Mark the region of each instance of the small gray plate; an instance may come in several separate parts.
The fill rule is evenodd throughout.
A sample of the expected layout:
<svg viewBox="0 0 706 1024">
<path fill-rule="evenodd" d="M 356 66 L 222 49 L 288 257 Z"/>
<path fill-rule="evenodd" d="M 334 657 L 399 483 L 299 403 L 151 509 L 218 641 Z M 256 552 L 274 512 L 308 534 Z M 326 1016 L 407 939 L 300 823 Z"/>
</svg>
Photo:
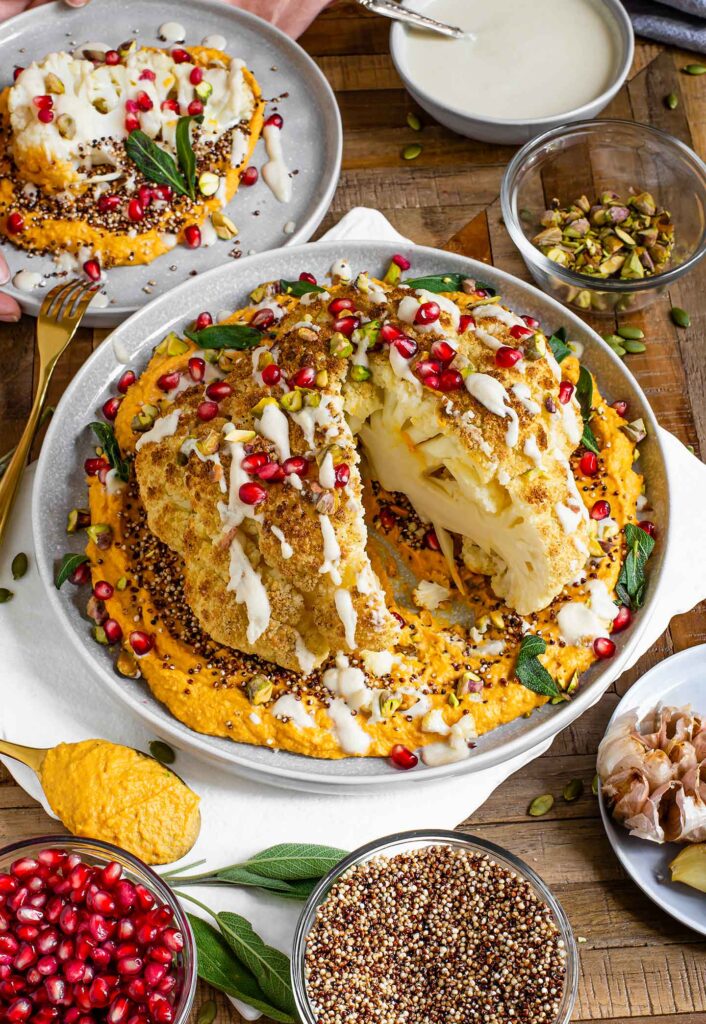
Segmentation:
<svg viewBox="0 0 706 1024">
<path fill-rule="evenodd" d="M 243 59 L 259 81 L 265 98 L 274 101 L 284 120 L 282 140 L 285 159 L 294 176 L 292 201 L 280 204 L 261 178 L 252 188 L 241 187 L 227 209 L 240 231 L 234 242 L 218 241 L 210 247 L 190 250 L 181 245 L 146 266 L 113 268 L 107 272 L 105 289 L 111 303 L 103 309 L 91 308 L 84 321 L 87 326 L 113 327 L 153 298 L 196 274 L 227 263 L 235 271 L 237 260 L 227 255 L 234 248 L 246 255 L 307 241 L 319 225 L 333 197 L 341 167 L 342 131 L 339 112 L 332 90 L 318 67 L 299 45 L 270 24 L 249 13 L 213 0 L 93 0 L 86 7 L 77 10 L 57 1 L 29 11 L 0 26 L 0 65 L 9 81 L 14 65 L 25 65 L 55 50 L 72 50 L 84 42 L 104 42 L 114 46 L 134 36 L 140 45 L 169 46 L 158 38 L 159 26 L 168 21 L 180 22 L 186 29 L 186 45 L 198 45 L 206 35 L 219 34 L 225 37 L 227 53 Z M 56 273 L 52 257 L 33 256 L 4 241 L 2 249 L 13 277 L 22 268 L 49 275 Z M 9 283 L 1 288 L 15 297 L 27 314 L 37 315 L 45 291 L 58 281 L 52 276 L 42 281 L 44 286 L 27 293 Z M 265 160 L 264 143 L 258 142 L 251 162 L 260 169 Z"/>
<path fill-rule="evenodd" d="M 81 368 L 65 392 L 49 426 L 37 468 L 33 499 L 33 527 L 37 563 L 57 613 L 91 671 L 86 681 L 87 699 L 103 699 L 110 693 L 158 733 L 173 744 L 232 771 L 286 787 L 331 791 L 409 785 L 497 766 L 552 738 L 594 703 L 629 662 L 659 598 L 661 568 L 673 542 L 669 526 L 669 484 L 656 422 L 643 392 L 625 366 L 584 322 L 539 290 L 499 270 L 455 254 L 404 243 L 344 241 L 323 241 L 253 256 L 232 267 L 219 267 L 154 300 L 114 331 Z M 630 629 L 616 636 L 617 652 L 612 660 L 596 664 L 582 678 L 581 689 L 571 702 L 544 708 L 480 737 L 470 759 L 445 766 L 400 773 L 380 758 L 315 759 L 198 734 L 171 716 L 139 680 L 121 679 L 113 668 L 114 654 L 92 641 L 84 612 L 85 596 L 68 587 L 58 593 L 53 584 L 54 569 L 67 549 L 80 550 L 82 538 L 65 535 L 65 512 L 87 501 L 83 463 L 92 443 L 88 424 L 100 414 L 101 405 L 112 392 L 123 369 L 115 354 L 139 371 L 146 365 L 152 349 L 169 330 L 181 331 L 202 310 L 236 309 L 261 281 L 295 278 L 305 269 L 324 282 L 334 260 L 345 256 L 354 272 L 366 270 L 380 277 L 397 250 L 412 260 L 412 275 L 457 271 L 492 284 L 511 308 L 537 317 L 548 331 L 565 324 L 572 339 L 585 345 L 585 362 L 596 374 L 607 396 L 628 400 L 632 417 L 643 417 L 649 434 L 641 446 L 641 460 L 660 531 L 660 542 L 649 564 L 650 585 L 645 606 Z"/>
<path fill-rule="evenodd" d="M 703 935 L 706 935 L 706 894 L 683 884 L 670 882 L 669 864 L 683 848 L 683 843 L 658 844 L 630 835 L 628 830 L 614 822 L 601 795 L 600 800 L 601 814 L 608 838 L 624 869 L 651 900 L 674 918 Z M 658 704 L 677 706 L 691 704 L 695 711 L 706 712 L 706 645 L 700 645 L 683 651 L 666 659 L 647 672 L 627 693 L 615 710 L 608 728 L 617 717 L 629 711 L 636 710 L 640 719 Z"/>
</svg>

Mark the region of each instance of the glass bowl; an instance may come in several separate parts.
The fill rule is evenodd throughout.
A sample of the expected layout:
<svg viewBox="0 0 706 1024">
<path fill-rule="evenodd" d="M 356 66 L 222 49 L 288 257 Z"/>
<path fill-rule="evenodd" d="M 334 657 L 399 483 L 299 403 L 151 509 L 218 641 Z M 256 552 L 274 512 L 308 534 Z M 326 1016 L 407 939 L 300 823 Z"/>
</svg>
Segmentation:
<svg viewBox="0 0 706 1024">
<path fill-rule="evenodd" d="M 358 849 L 339 862 L 319 883 L 308 898 L 298 921 L 294 939 L 291 967 L 294 996 L 298 1014 L 303 1024 L 318 1024 L 317 1017 L 308 996 L 305 969 L 306 944 L 318 909 L 328 896 L 332 887 L 346 871 L 380 855 L 388 857 L 430 846 L 446 845 L 488 856 L 502 867 L 514 873 L 530 883 L 540 898 L 549 908 L 564 944 L 566 955 L 566 978 L 559 1011 L 552 1024 L 566 1024 L 570 1019 L 577 993 L 579 957 L 578 950 L 569 921 L 561 905 L 538 875 L 521 860 L 508 851 L 482 839 L 451 831 L 430 829 L 397 833 L 372 842 Z"/>
<path fill-rule="evenodd" d="M 139 882 L 147 888 L 172 911 L 177 927 L 183 936 L 184 946 L 177 958 L 180 980 L 179 993 L 174 1003 L 175 1014 L 173 1024 L 186 1024 L 193 1005 L 197 983 L 197 962 L 194 936 L 188 920 L 176 897 L 170 888 L 154 871 L 135 856 L 109 843 L 97 840 L 63 835 L 50 835 L 33 838 L 8 845 L 0 849 L 0 872 L 5 873 L 13 861 L 22 857 L 35 857 L 42 849 L 51 848 L 77 854 L 88 864 L 105 865 L 113 860 L 123 867 L 123 876 L 133 882 Z"/>
<path fill-rule="evenodd" d="M 524 146 L 508 165 L 502 182 L 501 201 L 504 222 L 530 273 L 542 289 L 562 302 L 585 312 L 600 313 L 627 312 L 642 309 L 697 264 L 706 251 L 706 165 L 689 147 L 670 135 L 647 125 L 620 120 L 601 119 L 581 122 L 549 131 Z M 538 232 L 540 217 L 555 196 L 564 206 L 584 193 L 591 202 L 603 191 L 614 191 L 624 198 L 632 188 L 652 193 L 658 205 L 671 212 L 676 242 L 666 271 L 637 280 L 598 279 L 561 267 L 543 255 L 530 239 Z"/>
</svg>

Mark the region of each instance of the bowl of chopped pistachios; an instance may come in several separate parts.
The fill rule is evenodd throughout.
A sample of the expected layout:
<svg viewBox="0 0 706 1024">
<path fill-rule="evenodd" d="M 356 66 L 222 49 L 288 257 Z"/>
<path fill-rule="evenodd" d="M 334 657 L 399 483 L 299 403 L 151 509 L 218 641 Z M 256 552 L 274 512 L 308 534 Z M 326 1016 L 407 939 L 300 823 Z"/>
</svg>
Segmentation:
<svg viewBox="0 0 706 1024">
<path fill-rule="evenodd" d="M 706 165 L 686 144 L 651 126 L 627 121 L 602 119 L 580 122 L 547 132 L 521 148 L 507 167 L 502 186 L 501 199 L 504 222 L 537 284 L 562 302 L 591 313 L 627 312 L 642 308 L 696 265 L 706 252 Z"/>
</svg>

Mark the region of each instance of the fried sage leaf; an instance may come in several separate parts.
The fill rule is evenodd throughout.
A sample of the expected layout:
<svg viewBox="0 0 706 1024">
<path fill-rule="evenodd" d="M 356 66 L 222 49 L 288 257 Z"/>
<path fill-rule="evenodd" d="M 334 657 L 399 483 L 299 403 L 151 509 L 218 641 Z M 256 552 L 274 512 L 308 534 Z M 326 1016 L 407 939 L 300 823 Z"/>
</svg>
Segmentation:
<svg viewBox="0 0 706 1024">
<path fill-rule="evenodd" d="M 280 282 L 280 290 L 282 293 L 296 297 L 300 297 L 306 294 L 323 292 L 325 289 L 317 284 L 304 280 L 290 281 L 283 279 Z"/>
<path fill-rule="evenodd" d="M 515 674 L 518 680 L 527 688 L 541 695 L 552 697 L 559 697 L 564 696 L 555 681 L 545 667 L 538 661 L 538 656 L 546 651 L 546 642 L 539 635 L 527 634 L 522 639 L 515 669 Z"/>
<path fill-rule="evenodd" d="M 616 593 L 620 601 L 625 605 L 634 610 L 640 608 L 644 603 L 647 579 L 645 572 L 646 564 L 654 548 L 656 540 L 640 527 L 631 523 L 625 525 L 624 532 L 628 550 L 622 566 L 616 587 Z"/>
<path fill-rule="evenodd" d="M 572 354 L 572 350 L 566 342 L 566 329 L 563 327 L 559 327 L 548 340 L 550 348 L 556 360 L 560 363 L 566 358 Z"/>
<path fill-rule="evenodd" d="M 68 579 L 78 566 L 89 561 L 88 557 L 84 554 L 72 553 L 68 553 L 63 556 L 55 578 L 55 585 L 57 589 L 60 589 L 64 582 Z"/>
<path fill-rule="evenodd" d="M 175 137 L 176 143 L 177 159 L 187 185 L 188 192 L 191 198 L 195 198 L 196 164 L 196 158 L 192 144 L 190 130 L 191 122 L 201 123 L 204 115 L 180 117 L 177 123 Z"/>
<path fill-rule="evenodd" d="M 445 274 L 431 275 L 408 279 L 402 282 L 406 286 L 413 289 L 421 289 L 435 293 L 449 292 L 451 291 L 458 292 L 463 290 L 463 282 L 469 279 L 468 275 L 457 273 L 449 273 Z M 479 280 L 475 280 L 475 286 L 477 290 L 484 290 L 491 296 L 496 296 L 496 290 L 489 285 Z"/>
<path fill-rule="evenodd" d="M 173 157 L 163 149 L 141 130 L 137 129 L 129 134 L 126 140 L 125 147 L 128 157 L 133 161 L 144 176 L 149 180 L 157 183 L 170 185 L 177 193 L 184 195 L 189 195 L 189 189 Z"/>
<path fill-rule="evenodd" d="M 256 347 L 263 337 L 262 333 L 257 329 L 241 324 L 215 324 L 199 330 L 187 330 L 183 333 L 203 349 L 229 349 L 242 351 Z"/>
<path fill-rule="evenodd" d="M 91 427 L 104 450 L 105 456 L 112 467 L 122 481 L 127 482 L 130 474 L 130 463 L 123 458 L 113 428 L 105 423 L 97 421 L 90 424 Z"/>
</svg>

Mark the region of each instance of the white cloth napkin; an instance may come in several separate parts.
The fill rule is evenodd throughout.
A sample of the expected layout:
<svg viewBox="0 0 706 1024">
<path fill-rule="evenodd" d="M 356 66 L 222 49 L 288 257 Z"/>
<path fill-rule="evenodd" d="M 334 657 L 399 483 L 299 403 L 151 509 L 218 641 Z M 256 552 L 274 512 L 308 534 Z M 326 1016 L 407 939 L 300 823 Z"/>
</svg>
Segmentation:
<svg viewBox="0 0 706 1024">
<path fill-rule="evenodd" d="M 452 828 L 479 807 L 502 781 L 549 747 L 548 741 L 494 769 L 463 778 L 405 788 L 392 794 L 327 796 L 278 789 L 234 777 L 179 751 L 175 768 L 202 798 L 202 832 L 187 861 L 204 858 L 212 868 L 234 863 L 274 843 L 307 841 L 351 849 L 386 834 L 414 828 Z M 0 651 L 3 657 L 0 678 L 0 733 L 8 739 L 41 747 L 98 736 L 146 750 L 152 736 L 104 692 L 72 645 L 62 625 L 57 622 L 34 564 L 30 514 L 33 468 L 26 472 L 0 557 L 0 580 L 7 585 L 12 557 L 20 550 L 30 555 L 30 569 L 25 578 L 11 585 L 16 597 L 0 608 Z M 211 906 L 244 914 L 267 942 L 289 953 L 299 905 L 243 890 L 199 888 L 189 890 Z M 695 566 L 706 567 L 706 540 L 697 552 L 693 547 L 702 531 L 694 529 L 682 552 L 674 551 L 663 607 L 655 613 L 635 655 L 635 660 L 657 639 L 673 614 L 689 609 L 706 594 L 706 582 Z M 702 508 L 706 500 L 706 469 L 674 438 L 663 431 L 674 475 L 672 508 L 684 515 L 686 536 L 690 509 Z M 326 237 L 402 239 L 377 211 L 358 209 L 348 213 Z M 47 808 L 34 773 L 11 759 L 2 759 L 20 786 Z"/>
</svg>

